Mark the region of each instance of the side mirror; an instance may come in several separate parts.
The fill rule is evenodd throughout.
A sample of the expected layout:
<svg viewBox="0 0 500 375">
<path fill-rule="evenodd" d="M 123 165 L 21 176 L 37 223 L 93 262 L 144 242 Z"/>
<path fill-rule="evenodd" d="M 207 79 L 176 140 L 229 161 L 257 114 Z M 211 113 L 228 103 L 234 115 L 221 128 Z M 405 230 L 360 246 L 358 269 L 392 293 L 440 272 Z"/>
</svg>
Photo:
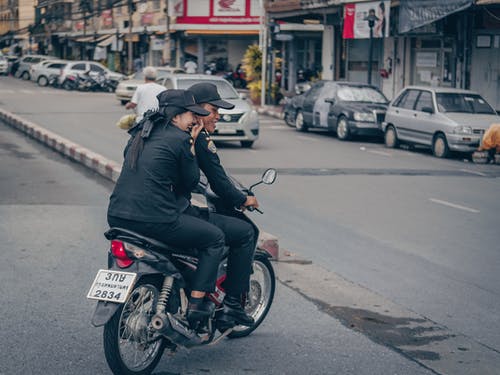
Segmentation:
<svg viewBox="0 0 500 375">
<path fill-rule="evenodd" d="M 327 103 L 329 103 L 333 105 L 335 103 L 335 99 L 333 98 L 326 98 L 324 101 Z"/>
<path fill-rule="evenodd" d="M 273 184 L 275 181 L 277 176 L 277 172 L 275 169 L 269 168 L 271 169 L 267 169 L 262 176 L 262 182 L 269 185 L 269 184 Z"/>
<path fill-rule="evenodd" d="M 240 91 L 239 96 L 242 100 L 247 100 L 248 98 L 248 97 L 247 93 L 243 92 L 241 92 Z"/>
<path fill-rule="evenodd" d="M 423 112 L 430 114 L 433 114 L 434 112 L 433 108 L 431 107 L 423 107 L 422 109 L 422 113 Z"/>
</svg>

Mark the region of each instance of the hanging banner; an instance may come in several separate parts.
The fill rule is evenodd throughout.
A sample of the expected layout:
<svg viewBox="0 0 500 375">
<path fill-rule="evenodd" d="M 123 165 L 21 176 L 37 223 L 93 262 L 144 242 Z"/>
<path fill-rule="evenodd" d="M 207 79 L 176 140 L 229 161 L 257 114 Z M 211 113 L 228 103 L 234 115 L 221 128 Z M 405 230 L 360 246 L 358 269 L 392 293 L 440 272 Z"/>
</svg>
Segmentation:
<svg viewBox="0 0 500 375">
<path fill-rule="evenodd" d="M 389 34 L 390 1 L 375 1 L 373 2 L 353 3 L 344 5 L 344 13 L 343 36 L 344 39 L 362 39 L 370 37 L 370 28 L 367 18 L 371 11 L 376 17 L 373 28 L 373 38 L 384 38 L 390 35 Z"/>
<path fill-rule="evenodd" d="M 399 32 L 404 33 L 436 21 L 456 12 L 463 10 L 471 6 L 474 2 L 474 0 L 448 0 L 444 1 L 440 0 L 400 0 L 399 28 Z"/>
</svg>

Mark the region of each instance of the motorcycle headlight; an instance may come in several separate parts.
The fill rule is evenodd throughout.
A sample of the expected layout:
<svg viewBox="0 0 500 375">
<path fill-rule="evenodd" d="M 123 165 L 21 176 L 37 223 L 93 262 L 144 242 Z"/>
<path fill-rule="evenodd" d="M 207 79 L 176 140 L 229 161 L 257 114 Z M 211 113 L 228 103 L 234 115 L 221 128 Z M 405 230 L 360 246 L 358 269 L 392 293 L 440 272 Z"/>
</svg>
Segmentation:
<svg viewBox="0 0 500 375">
<path fill-rule="evenodd" d="M 474 133 L 473 132 L 472 127 L 468 126 L 457 126 L 453 131 L 453 133 L 458 134 L 470 135 Z"/>
<path fill-rule="evenodd" d="M 355 112 L 353 116 L 355 121 L 364 122 L 375 122 L 375 117 L 373 113 Z"/>
</svg>

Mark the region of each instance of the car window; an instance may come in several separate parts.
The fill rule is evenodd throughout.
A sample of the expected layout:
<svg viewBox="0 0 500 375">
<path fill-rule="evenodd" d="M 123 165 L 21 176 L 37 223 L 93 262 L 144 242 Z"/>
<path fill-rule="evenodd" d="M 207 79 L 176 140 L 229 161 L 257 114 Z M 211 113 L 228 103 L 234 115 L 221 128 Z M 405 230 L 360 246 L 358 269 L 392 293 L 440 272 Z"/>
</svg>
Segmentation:
<svg viewBox="0 0 500 375">
<path fill-rule="evenodd" d="M 22 62 L 28 63 L 32 61 L 32 57 L 26 57 L 22 59 Z"/>
<path fill-rule="evenodd" d="M 35 64 L 40 62 L 41 61 L 43 60 L 39 57 L 33 57 L 30 62 Z"/>
<path fill-rule="evenodd" d="M 486 114 L 496 114 L 492 107 L 478 94 L 456 93 L 437 93 L 436 96 L 437 105 L 440 112 L 454 112 Z"/>
<path fill-rule="evenodd" d="M 416 100 L 417 100 L 418 96 L 421 92 L 417 90 L 408 90 L 407 96 L 406 94 L 404 98 L 403 97 L 399 106 L 399 107 L 407 109 L 414 109 Z"/>
<path fill-rule="evenodd" d="M 231 84 L 224 80 L 211 80 L 195 79 L 187 78 L 185 79 L 178 79 L 177 84 L 179 89 L 187 89 L 193 85 L 197 83 L 204 82 L 204 81 L 216 85 L 218 91 L 222 99 L 239 99 L 239 95 L 236 91 Z M 169 88 L 165 82 L 164 86 Z"/>
<path fill-rule="evenodd" d="M 395 99 L 393 105 L 395 107 L 401 107 L 401 104 L 408 94 L 408 90 L 406 90 Z"/>
<path fill-rule="evenodd" d="M 432 95 L 430 92 L 426 91 L 422 91 L 420 95 L 416 104 L 415 110 L 420 111 L 425 107 L 431 108 L 433 109 Z"/>
<path fill-rule="evenodd" d="M 104 72 L 104 69 L 100 66 L 93 64 L 90 65 L 90 69 L 92 72 L 96 72 L 100 73 Z"/>
<path fill-rule="evenodd" d="M 67 64 L 63 63 L 52 63 L 47 65 L 47 68 L 60 69 L 65 68 L 63 67 Z"/>
<path fill-rule="evenodd" d="M 351 102 L 359 102 L 382 103 L 387 103 L 388 101 L 386 97 L 382 93 L 371 87 L 355 86 L 349 86 L 343 85 L 339 87 L 337 92 L 337 96 L 339 100 Z"/>
<path fill-rule="evenodd" d="M 80 63 L 73 65 L 72 70 L 78 70 L 85 71 L 86 69 L 86 64 L 84 63 Z"/>
</svg>

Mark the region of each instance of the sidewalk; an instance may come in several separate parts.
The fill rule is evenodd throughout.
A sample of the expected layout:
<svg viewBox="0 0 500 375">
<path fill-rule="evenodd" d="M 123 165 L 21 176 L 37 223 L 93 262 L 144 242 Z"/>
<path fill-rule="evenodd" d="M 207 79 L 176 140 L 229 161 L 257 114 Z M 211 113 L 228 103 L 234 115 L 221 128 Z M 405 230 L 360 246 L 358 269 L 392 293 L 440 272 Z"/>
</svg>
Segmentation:
<svg viewBox="0 0 500 375">
<path fill-rule="evenodd" d="M 266 105 L 264 106 L 254 106 L 254 109 L 260 114 L 267 115 L 282 120 L 284 116 L 283 115 L 283 105 Z"/>
<path fill-rule="evenodd" d="M 121 172 L 121 165 L 72 141 L 44 128 L 37 124 L 22 118 L 6 110 L 0 109 L 0 121 L 24 133 L 43 144 L 67 157 L 71 160 L 84 166 L 112 182 L 116 182 Z M 275 236 L 265 232 L 261 232 L 259 239 L 259 246 L 269 252 L 274 260 L 279 260 L 279 245 L 278 240 Z"/>
</svg>

